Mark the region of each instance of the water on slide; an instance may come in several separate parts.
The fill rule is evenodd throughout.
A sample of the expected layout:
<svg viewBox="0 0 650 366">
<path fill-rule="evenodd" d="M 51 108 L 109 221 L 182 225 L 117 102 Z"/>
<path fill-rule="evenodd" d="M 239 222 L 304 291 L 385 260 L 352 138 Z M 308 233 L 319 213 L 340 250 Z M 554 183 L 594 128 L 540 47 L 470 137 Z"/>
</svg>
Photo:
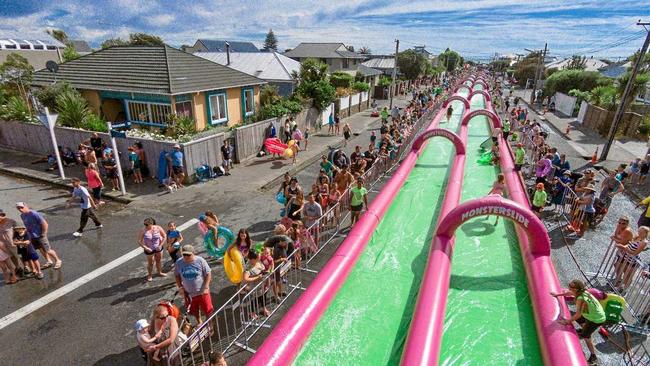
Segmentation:
<svg viewBox="0 0 650 366">
<path fill-rule="evenodd" d="M 488 218 L 480 217 L 469 221 L 456 230 L 452 262 L 452 273 L 447 303 L 443 338 L 441 348 L 440 365 L 543 365 L 526 279 L 518 242 L 513 225 L 509 220 L 499 219 L 498 225 L 494 226 L 495 216 Z M 499 172 L 497 168 L 490 166 L 481 166 L 475 163 L 479 157 L 479 145 L 490 137 L 487 117 L 479 116 L 470 121 L 466 164 L 461 202 L 480 197 L 488 193 Z M 471 102 L 473 109 L 485 107 L 482 95 L 476 95 Z"/>
<path fill-rule="evenodd" d="M 293 365 L 307 366 L 338 365 L 397 365 L 399 361 L 414 308 L 440 206 L 446 186 L 448 170 L 454 149 L 451 143 L 440 138 L 433 138 L 427 145 L 410 174 L 377 228 L 355 267 L 308 339 Z M 462 103 L 453 101 L 454 113 L 448 124 L 443 116 L 440 126 L 456 131 L 463 111 Z"/>
</svg>

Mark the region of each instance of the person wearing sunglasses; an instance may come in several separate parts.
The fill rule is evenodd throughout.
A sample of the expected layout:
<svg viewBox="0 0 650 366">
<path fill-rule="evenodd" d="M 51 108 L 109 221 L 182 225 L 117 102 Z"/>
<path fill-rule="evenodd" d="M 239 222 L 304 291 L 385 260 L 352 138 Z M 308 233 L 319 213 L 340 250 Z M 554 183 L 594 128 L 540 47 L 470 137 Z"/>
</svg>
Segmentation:
<svg viewBox="0 0 650 366">
<path fill-rule="evenodd" d="M 180 293 L 184 296 L 186 305 L 189 303 L 188 312 L 196 318 L 198 324 L 202 323 L 200 311 L 208 318 L 213 311 L 213 307 L 210 292 L 211 270 L 207 262 L 204 258 L 195 255 L 194 247 L 188 244 L 183 246 L 181 249 L 182 258 L 177 261 L 175 265 L 175 280 Z"/>
<path fill-rule="evenodd" d="M 160 226 L 156 225 L 154 218 L 146 218 L 144 221 L 144 229 L 140 230 L 138 238 L 138 243 L 143 249 L 147 259 L 147 280 L 148 282 L 152 281 L 152 273 L 154 262 L 155 262 L 158 274 L 163 277 L 167 276 L 162 269 L 162 254 L 166 240 L 166 231 Z"/>
</svg>

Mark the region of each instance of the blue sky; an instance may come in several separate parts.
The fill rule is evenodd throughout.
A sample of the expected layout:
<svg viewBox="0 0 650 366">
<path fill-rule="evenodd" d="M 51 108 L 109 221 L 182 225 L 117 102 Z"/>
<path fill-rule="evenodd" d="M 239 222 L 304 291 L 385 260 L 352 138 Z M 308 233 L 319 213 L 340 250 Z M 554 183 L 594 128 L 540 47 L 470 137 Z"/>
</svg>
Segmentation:
<svg viewBox="0 0 650 366">
<path fill-rule="evenodd" d="M 249 40 L 261 46 L 266 32 L 271 27 L 278 37 L 281 49 L 290 48 L 301 42 L 342 42 L 356 47 L 367 46 L 375 53 L 391 53 L 394 49 L 394 39 L 400 38 L 402 49 L 424 44 L 435 54 L 449 47 L 470 58 L 490 57 L 495 53 L 525 53 L 524 48 L 542 48 L 547 41 L 552 55 L 565 56 L 575 53 L 608 57 L 625 56 L 640 48 L 643 41 L 642 28 L 634 24 L 639 18 L 650 22 L 650 0 L 583 0 L 561 1 L 499 0 L 390 1 L 386 0 L 307 0 L 297 1 L 275 0 L 179 0 L 175 1 L 111 0 L 82 1 L 78 0 L 0 0 L 0 37 L 23 35 L 27 38 L 34 38 L 49 28 L 61 28 L 74 38 L 84 39 L 97 47 L 106 38 L 128 36 L 129 32 L 146 32 L 158 35 L 171 45 L 191 44 L 198 38 Z"/>
</svg>

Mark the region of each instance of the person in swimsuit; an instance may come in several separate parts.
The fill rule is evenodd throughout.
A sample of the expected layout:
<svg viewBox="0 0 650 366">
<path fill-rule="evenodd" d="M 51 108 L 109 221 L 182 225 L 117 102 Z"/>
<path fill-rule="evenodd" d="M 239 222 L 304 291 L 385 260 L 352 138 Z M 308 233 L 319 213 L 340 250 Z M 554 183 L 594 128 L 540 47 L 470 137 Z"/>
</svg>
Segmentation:
<svg viewBox="0 0 650 366">
<path fill-rule="evenodd" d="M 493 184 L 493 185 L 488 195 L 497 195 L 503 197 L 505 192 L 506 187 L 505 182 L 505 176 L 502 174 L 498 174 L 497 179 Z M 499 216 L 496 216 L 496 219 L 494 224 L 495 226 L 497 225 L 499 220 Z M 489 215 L 485 218 L 489 220 Z"/>
<path fill-rule="evenodd" d="M 639 255 L 647 247 L 648 241 L 648 236 L 650 229 L 646 226 L 639 227 L 637 235 L 626 244 L 615 243 L 618 250 L 615 264 L 616 274 L 615 287 L 623 286 L 619 290 L 625 290 L 630 284 L 634 274 L 639 267 L 641 262 Z"/>
<path fill-rule="evenodd" d="M 144 221 L 144 228 L 139 232 L 138 239 L 138 244 L 143 249 L 147 259 L 147 282 L 152 281 L 152 273 L 154 262 L 155 262 L 158 274 L 163 277 L 167 275 L 162 269 L 162 252 L 164 248 L 164 243 L 166 243 L 166 234 L 163 228 L 155 224 L 155 220 L 152 218 L 146 218 Z"/>
</svg>

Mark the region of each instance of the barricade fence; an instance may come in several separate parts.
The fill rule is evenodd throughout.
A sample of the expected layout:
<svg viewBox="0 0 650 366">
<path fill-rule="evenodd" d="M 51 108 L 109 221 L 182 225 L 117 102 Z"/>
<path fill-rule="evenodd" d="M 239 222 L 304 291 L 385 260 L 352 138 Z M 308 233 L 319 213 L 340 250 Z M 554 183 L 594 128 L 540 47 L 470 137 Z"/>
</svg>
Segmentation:
<svg viewBox="0 0 650 366">
<path fill-rule="evenodd" d="M 208 360 L 210 352 L 217 351 L 226 355 L 234 346 L 252 353 L 256 352 L 250 341 L 261 328 L 271 328 L 268 319 L 298 290 L 304 290 L 302 277 L 303 271 L 317 273 L 311 262 L 331 243 L 334 242 L 340 232 L 341 226 L 350 215 L 350 188 L 346 188 L 337 201 L 329 202 L 326 208 L 323 207 L 323 215 L 307 226 L 308 238 L 301 243 L 301 247 L 293 251 L 284 263 L 278 266 L 255 283 L 241 284 L 237 292 L 215 311 L 199 326 L 192 331 L 176 350 L 170 352 L 166 366 L 188 365 L 199 366 Z M 400 145 L 386 156 L 379 156 L 362 175 L 365 187 L 370 190 L 401 161 L 403 157 L 410 149 L 415 139 L 429 123 L 442 104 L 438 103 L 426 110 L 412 126 Z M 286 285 L 287 291 L 283 289 Z"/>
</svg>

